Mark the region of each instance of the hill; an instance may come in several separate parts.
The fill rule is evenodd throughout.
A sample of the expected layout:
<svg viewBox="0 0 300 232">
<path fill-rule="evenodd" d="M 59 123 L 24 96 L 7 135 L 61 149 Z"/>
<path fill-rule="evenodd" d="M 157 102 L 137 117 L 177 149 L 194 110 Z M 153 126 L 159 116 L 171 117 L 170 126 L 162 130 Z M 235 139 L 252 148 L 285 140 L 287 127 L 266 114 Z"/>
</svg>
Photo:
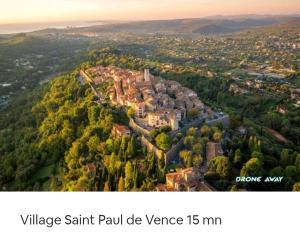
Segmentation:
<svg viewBox="0 0 300 232">
<path fill-rule="evenodd" d="M 273 34 L 280 35 L 284 36 L 286 33 L 293 34 L 298 34 L 300 31 L 300 18 L 294 18 L 275 24 L 270 25 L 266 25 L 258 28 L 249 28 L 238 32 L 237 35 L 246 36 L 252 35 L 253 36 L 263 33 L 264 34 Z"/>
<path fill-rule="evenodd" d="M 207 35 L 211 35 L 224 34 L 241 31 L 247 29 L 265 26 L 281 24 L 293 20 L 298 20 L 298 16 L 268 16 L 255 18 L 254 16 L 242 16 L 240 17 L 219 17 L 211 18 L 189 19 L 161 20 L 131 22 L 119 23 L 81 28 L 71 28 L 63 30 L 64 32 L 71 33 L 105 33 L 109 32 L 112 33 L 125 32 L 141 34 L 148 33 L 157 33 L 180 34 L 188 34 L 193 33 Z"/>
</svg>

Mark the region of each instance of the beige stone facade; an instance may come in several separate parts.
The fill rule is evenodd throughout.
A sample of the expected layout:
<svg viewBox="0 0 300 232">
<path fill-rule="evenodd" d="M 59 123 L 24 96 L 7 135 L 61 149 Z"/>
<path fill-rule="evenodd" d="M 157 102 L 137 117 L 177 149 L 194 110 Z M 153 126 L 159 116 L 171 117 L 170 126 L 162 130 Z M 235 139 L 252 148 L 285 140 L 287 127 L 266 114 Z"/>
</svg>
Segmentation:
<svg viewBox="0 0 300 232">
<path fill-rule="evenodd" d="M 147 126 L 158 128 L 162 126 L 170 126 L 174 130 L 178 130 L 180 121 L 185 119 L 188 110 L 195 108 L 199 109 L 199 112 L 203 112 L 204 105 L 197 96 L 197 94 L 192 90 L 182 86 L 176 81 L 165 80 L 159 77 L 153 77 L 147 68 L 143 72 L 128 70 L 110 66 L 108 67 L 97 66 L 86 70 L 87 75 L 91 76 L 99 83 L 106 81 L 113 81 L 113 86 L 108 91 L 109 98 L 117 104 L 132 107 L 135 111 L 135 116 L 139 118 L 144 118 L 147 123 Z"/>
</svg>

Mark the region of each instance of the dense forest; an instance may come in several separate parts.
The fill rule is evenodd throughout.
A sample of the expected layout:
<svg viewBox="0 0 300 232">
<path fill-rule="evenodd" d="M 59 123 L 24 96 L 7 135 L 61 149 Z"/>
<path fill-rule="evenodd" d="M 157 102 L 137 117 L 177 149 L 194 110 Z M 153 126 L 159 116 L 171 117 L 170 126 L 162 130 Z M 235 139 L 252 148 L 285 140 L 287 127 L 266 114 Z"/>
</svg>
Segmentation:
<svg viewBox="0 0 300 232">
<path fill-rule="evenodd" d="M 119 109 L 108 105 L 103 106 L 95 103 L 95 97 L 88 85 L 80 85 L 77 79 L 77 72 L 74 73 L 56 78 L 46 87 L 35 91 L 24 98 L 17 100 L 9 113 L 2 117 L 0 141 L 1 153 L 0 161 L 1 169 L 0 182 L 2 190 L 22 190 L 85 191 L 89 190 L 120 191 L 135 189 L 152 190 L 160 177 L 160 182 L 164 181 L 164 164 L 158 167 L 155 162 L 154 154 L 148 154 L 146 150 L 142 149 L 135 137 L 129 137 L 116 138 L 110 134 L 114 123 L 128 123 L 127 115 Z M 26 102 L 26 107 L 22 108 L 15 106 Z"/>
<path fill-rule="evenodd" d="M 41 36 L 37 36 L 25 34 L 19 34 L 0 40 L 0 84 L 6 85 L 5 88 L 0 87 L 0 97 L 5 96 L 13 97 L 21 93 L 28 89 L 32 89 L 45 82 L 62 73 L 69 72 L 82 62 L 86 57 L 86 51 L 89 45 L 88 40 L 86 39 L 74 37 Z M 0 107 L 1 105 L 1 98 L 0 100 Z"/>
</svg>

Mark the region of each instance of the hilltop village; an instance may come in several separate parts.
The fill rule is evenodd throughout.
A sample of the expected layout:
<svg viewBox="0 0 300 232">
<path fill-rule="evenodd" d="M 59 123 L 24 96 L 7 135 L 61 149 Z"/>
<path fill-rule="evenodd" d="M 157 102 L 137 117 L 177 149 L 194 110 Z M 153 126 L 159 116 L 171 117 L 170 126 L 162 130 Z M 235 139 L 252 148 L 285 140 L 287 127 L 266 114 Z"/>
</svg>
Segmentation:
<svg viewBox="0 0 300 232">
<path fill-rule="evenodd" d="M 85 72 L 80 72 L 85 76 L 93 76 L 93 84 L 97 85 L 103 82 L 113 81 L 113 85 L 108 91 L 110 100 L 116 104 L 129 107 L 134 110 L 136 118 L 141 126 L 150 131 L 154 128 L 159 128 L 163 126 L 168 126 L 174 131 L 178 130 L 186 118 L 188 113 L 193 112 L 199 116 L 203 114 L 205 109 L 204 105 L 195 92 L 182 86 L 176 81 L 167 80 L 151 75 L 148 69 L 145 69 L 143 73 L 138 71 L 126 70 L 114 67 L 106 67 L 98 66 L 89 69 Z"/>
</svg>

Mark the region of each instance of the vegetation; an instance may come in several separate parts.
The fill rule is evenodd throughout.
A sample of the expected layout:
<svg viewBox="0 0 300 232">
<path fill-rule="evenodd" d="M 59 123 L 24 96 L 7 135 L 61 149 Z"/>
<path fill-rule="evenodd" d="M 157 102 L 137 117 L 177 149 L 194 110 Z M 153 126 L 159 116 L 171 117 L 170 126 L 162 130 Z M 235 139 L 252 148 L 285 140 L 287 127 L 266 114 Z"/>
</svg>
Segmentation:
<svg viewBox="0 0 300 232">
<path fill-rule="evenodd" d="M 95 97 L 88 85 L 80 85 L 76 78 L 77 70 L 71 74 L 59 77 L 50 83 L 47 89 L 40 89 L 40 95 L 45 94 L 42 98 L 30 103 L 32 109 L 21 113 L 23 117 L 15 117 L 15 123 L 11 123 L 12 118 L 8 115 L 3 119 L 2 126 L 6 123 L 10 125 L 1 131 L 1 166 L 2 170 L 0 178 L 1 188 L 8 190 L 34 190 L 93 191 L 97 190 L 112 191 L 124 191 L 137 190 L 141 188 L 151 190 L 156 182 L 163 179 L 163 165 L 159 169 L 154 161 L 154 155 L 144 154 L 135 137 L 114 137 L 111 133 L 113 124 L 124 122 L 124 114 L 118 109 L 108 105 L 104 106 L 94 103 Z M 30 94 L 26 100 L 34 97 Z"/>
</svg>

